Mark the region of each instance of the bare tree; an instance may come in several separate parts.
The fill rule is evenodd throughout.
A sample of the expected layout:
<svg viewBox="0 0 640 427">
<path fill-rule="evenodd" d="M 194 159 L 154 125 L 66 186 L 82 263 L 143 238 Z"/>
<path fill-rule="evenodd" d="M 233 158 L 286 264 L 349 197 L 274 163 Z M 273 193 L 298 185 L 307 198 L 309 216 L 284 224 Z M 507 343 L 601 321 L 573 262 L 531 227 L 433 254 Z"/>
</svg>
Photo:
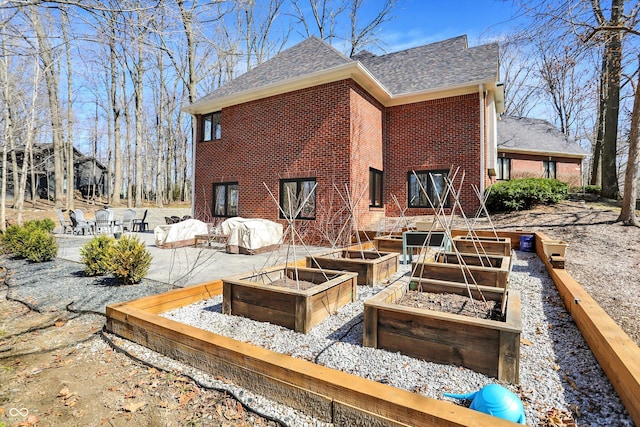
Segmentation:
<svg viewBox="0 0 640 427">
<path fill-rule="evenodd" d="M 68 31 L 69 23 L 67 10 L 64 6 L 61 10 L 61 25 L 67 65 L 67 106 L 66 147 L 65 152 L 67 153 L 66 170 L 67 191 L 66 206 L 67 210 L 74 209 L 74 164 L 73 127 L 73 70 L 71 58 L 71 45 Z"/>
<path fill-rule="evenodd" d="M 625 171 L 624 188 L 621 213 L 616 221 L 621 222 L 626 225 L 640 226 L 635 213 L 637 194 L 638 171 L 640 156 L 640 76 L 635 85 L 635 91 L 634 102 L 631 120 L 627 165 Z M 640 56 L 638 59 L 638 69 L 640 69 Z"/>
<path fill-rule="evenodd" d="M 351 0 L 350 9 L 350 46 L 349 57 L 353 56 L 365 47 L 378 44 L 379 40 L 376 34 L 384 22 L 388 21 L 392 18 L 391 13 L 396 3 L 396 0 L 384 0 L 382 6 L 379 11 L 375 14 L 371 20 L 367 21 L 363 24 L 359 24 L 362 12 L 362 7 L 366 0 Z"/>
<path fill-rule="evenodd" d="M 530 53 L 531 36 L 524 32 L 518 32 L 500 37 L 500 61 L 501 77 L 504 84 L 505 98 L 505 115 L 526 116 L 539 104 L 538 100 L 541 90 L 540 85 L 535 73 L 535 58 Z"/>
<path fill-rule="evenodd" d="M 55 62 L 53 52 L 53 48 L 40 22 L 40 14 L 35 6 L 29 6 L 29 16 L 35 33 L 39 48 L 38 54 L 45 79 L 49 103 L 53 148 L 54 163 L 55 199 L 55 208 L 62 208 L 63 188 L 64 166 L 63 157 L 64 151 L 62 133 L 62 123 L 58 91 L 59 87 L 59 76 L 57 73 L 58 68 Z"/>
<path fill-rule="evenodd" d="M 336 36 L 336 25 L 339 17 L 348 7 L 347 0 L 290 0 L 294 11 L 294 16 L 303 27 L 305 37 L 316 36 L 332 44 L 333 40 Z M 306 12 L 307 8 L 307 5 L 311 12 L 311 16 Z"/>
</svg>

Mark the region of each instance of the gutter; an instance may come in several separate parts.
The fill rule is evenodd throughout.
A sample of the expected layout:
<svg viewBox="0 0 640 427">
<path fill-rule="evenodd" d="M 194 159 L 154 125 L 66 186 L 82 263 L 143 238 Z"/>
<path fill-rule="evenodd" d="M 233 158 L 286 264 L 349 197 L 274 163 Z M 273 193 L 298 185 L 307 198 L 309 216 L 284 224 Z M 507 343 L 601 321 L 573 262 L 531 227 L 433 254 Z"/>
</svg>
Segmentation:
<svg viewBox="0 0 640 427">
<path fill-rule="evenodd" d="M 485 95 L 484 86 L 481 82 L 478 86 L 479 95 L 480 117 L 479 116 L 480 122 L 480 185 L 479 187 L 481 195 L 484 197 L 485 184 L 485 157 L 484 159 L 485 151 L 484 145 L 485 143 L 485 106 L 484 108 Z"/>
<path fill-rule="evenodd" d="M 202 100 L 183 107 L 180 111 L 195 114 L 201 114 L 219 110 L 223 108 L 284 93 L 350 78 L 357 82 L 386 107 L 457 95 L 476 93 L 478 84 L 500 91 L 501 84 L 491 79 L 479 80 L 419 91 L 393 95 L 380 81 L 375 78 L 367 68 L 358 61 L 354 61 L 330 68 L 290 79 L 273 83 L 231 95 L 207 100 Z M 442 97 L 443 93 L 452 92 Z"/>
</svg>

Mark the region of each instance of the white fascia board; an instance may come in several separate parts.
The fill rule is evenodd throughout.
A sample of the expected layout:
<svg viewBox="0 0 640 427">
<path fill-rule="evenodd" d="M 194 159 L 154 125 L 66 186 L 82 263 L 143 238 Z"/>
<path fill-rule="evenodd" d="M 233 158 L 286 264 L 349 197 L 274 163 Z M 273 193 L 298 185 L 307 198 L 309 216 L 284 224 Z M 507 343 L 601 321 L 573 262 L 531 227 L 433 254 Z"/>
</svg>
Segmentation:
<svg viewBox="0 0 640 427">
<path fill-rule="evenodd" d="M 180 110 L 192 114 L 202 114 L 220 110 L 223 108 L 293 91 L 351 78 L 386 107 L 406 104 L 467 94 L 477 93 L 478 84 L 484 84 L 488 90 L 495 90 L 497 82 L 491 80 L 468 82 L 463 84 L 431 89 L 424 91 L 393 95 L 358 61 L 354 61 L 331 68 L 323 70 L 300 77 L 279 82 L 225 97 L 217 98 L 210 100 L 203 100 L 184 107 Z"/>
</svg>

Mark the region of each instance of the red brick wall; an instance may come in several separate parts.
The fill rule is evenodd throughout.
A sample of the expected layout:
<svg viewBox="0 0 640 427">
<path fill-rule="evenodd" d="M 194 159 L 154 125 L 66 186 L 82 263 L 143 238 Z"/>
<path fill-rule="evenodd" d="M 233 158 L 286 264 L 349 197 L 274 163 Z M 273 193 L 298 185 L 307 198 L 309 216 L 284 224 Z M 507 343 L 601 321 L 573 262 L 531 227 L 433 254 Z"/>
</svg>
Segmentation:
<svg viewBox="0 0 640 427">
<path fill-rule="evenodd" d="M 446 170 L 460 168 L 459 177 L 465 172 L 461 201 L 463 208 L 467 215 L 473 215 L 479 204 L 471 185 L 480 186 L 480 110 L 478 93 L 387 108 L 385 122 L 386 147 L 384 153 L 386 215 L 391 216 L 400 216 L 400 211 L 392 201 L 391 194 L 395 195 L 403 208 L 408 207 L 408 191 L 407 174 L 412 170 Z M 406 211 L 404 215 L 411 216 L 431 214 L 431 209 L 413 208 Z M 455 183 L 456 188 L 461 185 L 458 178 Z"/>
<path fill-rule="evenodd" d="M 211 211 L 212 183 L 238 181 L 238 194 L 239 216 L 254 217 L 276 220 L 279 216 L 278 206 L 271 199 L 263 181 L 278 199 L 280 178 L 310 178 L 317 179 L 317 202 L 331 196 L 333 182 L 340 183 L 348 182 L 350 177 L 350 137 L 349 114 L 351 87 L 351 81 L 340 81 L 275 96 L 223 109 L 221 140 L 196 143 L 195 188 L 195 213 L 198 218 L 207 219 Z"/>
<path fill-rule="evenodd" d="M 384 208 L 369 208 L 369 168 L 374 168 L 384 172 L 383 155 L 383 125 L 384 107 L 381 105 L 360 87 L 354 83 L 351 90 L 351 166 L 351 197 L 355 200 L 362 195 L 357 210 L 357 220 L 360 228 L 384 217 Z"/>
<path fill-rule="evenodd" d="M 500 154 L 500 157 L 506 157 L 511 158 L 511 179 L 534 177 L 535 178 L 542 178 L 544 173 L 543 160 L 551 160 L 556 162 L 556 178 L 561 181 L 569 183 L 572 187 L 581 185 L 582 179 L 581 159 L 530 155 L 509 153 L 507 154 Z"/>
</svg>

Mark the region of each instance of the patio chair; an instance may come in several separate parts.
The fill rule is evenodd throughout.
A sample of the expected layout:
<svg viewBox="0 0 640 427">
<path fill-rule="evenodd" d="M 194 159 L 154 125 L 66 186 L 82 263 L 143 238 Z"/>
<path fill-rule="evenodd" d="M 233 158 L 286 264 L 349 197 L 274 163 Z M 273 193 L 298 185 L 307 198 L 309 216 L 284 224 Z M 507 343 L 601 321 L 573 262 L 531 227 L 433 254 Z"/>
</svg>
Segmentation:
<svg viewBox="0 0 640 427">
<path fill-rule="evenodd" d="M 70 211 L 70 218 L 73 228 L 73 234 L 80 234 L 81 231 L 83 235 L 90 234 L 93 232 L 93 224 L 85 220 L 83 211 L 79 209 L 74 210 Z"/>
<path fill-rule="evenodd" d="M 102 209 L 95 212 L 95 226 L 96 234 L 102 234 L 104 233 L 109 234 L 113 233 L 112 221 L 109 217 L 109 213 L 106 209 Z"/>
<path fill-rule="evenodd" d="M 149 223 L 145 222 L 148 210 L 145 209 L 142 219 L 133 219 L 132 222 L 132 231 L 145 232 L 148 228 L 148 224 Z"/>
<path fill-rule="evenodd" d="M 73 224 L 71 220 L 67 220 L 63 217 L 63 213 L 60 209 L 56 209 L 56 212 L 61 225 L 63 229 L 63 234 L 69 233 L 73 233 L 74 228 Z"/>
<path fill-rule="evenodd" d="M 135 219 L 136 215 L 136 214 L 135 210 L 131 209 L 127 209 L 124 213 L 122 223 L 122 231 L 133 231 L 133 220 Z"/>
</svg>

